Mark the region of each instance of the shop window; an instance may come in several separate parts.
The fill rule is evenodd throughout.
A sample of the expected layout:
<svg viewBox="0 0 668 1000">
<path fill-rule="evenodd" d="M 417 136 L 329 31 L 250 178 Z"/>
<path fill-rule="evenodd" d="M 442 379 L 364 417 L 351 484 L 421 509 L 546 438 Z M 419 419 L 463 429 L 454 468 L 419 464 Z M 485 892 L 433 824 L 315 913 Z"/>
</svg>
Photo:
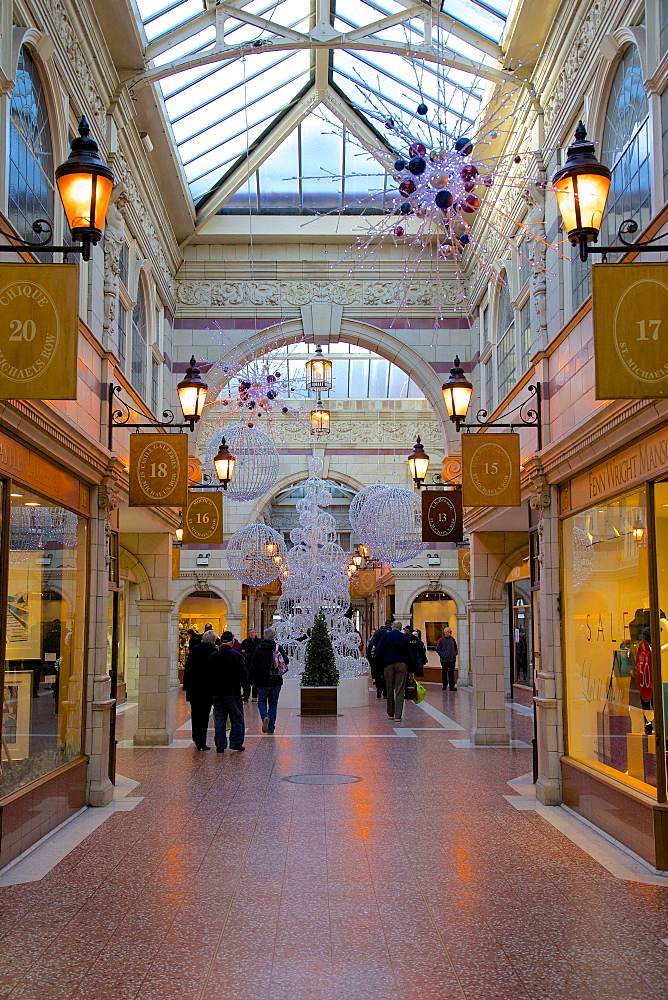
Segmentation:
<svg viewBox="0 0 668 1000">
<path fill-rule="evenodd" d="M 646 493 L 645 488 L 597 505 L 564 521 L 562 531 L 564 576 L 563 585 L 563 631 L 567 716 L 567 754 L 643 791 L 656 795 L 657 779 L 653 697 L 649 648 L 650 604 Z"/>
<path fill-rule="evenodd" d="M 614 78 L 607 107 L 601 146 L 601 158 L 612 170 L 612 180 L 601 235 L 601 243 L 609 245 L 614 242 L 619 225 L 626 219 L 634 218 L 642 231 L 648 224 L 651 216 L 651 175 L 649 121 L 649 103 L 643 82 L 643 73 L 637 46 L 631 45 L 626 50 Z"/>
<path fill-rule="evenodd" d="M 521 360 L 520 369 L 522 373 L 526 372 L 530 364 L 532 340 L 531 327 L 531 313 L 530 300 L 528 300 L 521 309 L 519 314 L 520 342 Z"/>
<path fill-rule="evenodd" d="M 132 384 L 141 397 L 145 397 L 146 391 L 147 343 L 147 326 L 145 300 L 143 288 L 140 280 L 137 292 L 137 301 L 132 313 L 131 378 Z"/>
<path fill-rule="evenodd" d="M 668 201 L 668 87 L 663 93 L 661 97 L 662 148 L 663 164 L 663 184 L 664 200 Z"/>
<path fill-rule="evenodd" d="M 151 408 L 153 412 L 157 414 L 160 403 L 160 380 L 161 364 L 154 358 L 152 358 L 151 371 L 152 375 L 151 384 Z"/>
<path fill-rule="evenodd" d="M 570 246 L 571 268 L 572 307 L 575 312 L 591 294 L 591 273 L 589 261 L 581 262 L 579 255 L 579 247 Z"/>
<path fill-rule="evenodd" d="M 0 754 L 0 798 L 81 755 L 82 741 L 85 645 L 86 520 L 12 483 L 10 502 L 6 643 L 3 684 L 2 744 Z"/>
<path fill-rule="evenodd" d="M 485 405 L 489 414 L 494 408 L 493 369 L 493 354 L 486 363 L 485 366 Z"/>
<path fill-rule="evenodd" d="M 499 374 L 498 393 L 498 399 L 501 401 L 513 387 L 516 381 L 515 319 L 515 314 L 510 299 L 509 288 L 504 284 L 499 297 L 498 318 L 498 328 L 501 334 L 497 345 L 497 362 Z"/>
<path fill-rule="evenodd" d="M 22 46 L 19 57 L 16 78 L 10 105 L 8 181 L 8 218 L 22 238 L 35 239 L 32 223 L 39 219 L 45 219 L 53 223 L 54 213 L 54 195 L 52 143 L 44 94 L 35 63 L 27 49 Z M 51 254 L 40 254 L 41 259 L 51 259 Z"/>
<path fill-rule="evenodd" d="M 664 734 L 668 734 L 668 480 L 654 485 L 654 495 L 658 595 L 658 638 L 660 649 L 661 679 L 664 728 Z M 668 755 L 666 762 L 668 771 Z M 668 752 L 668 742 L 666 746 Z"/>
</svg>

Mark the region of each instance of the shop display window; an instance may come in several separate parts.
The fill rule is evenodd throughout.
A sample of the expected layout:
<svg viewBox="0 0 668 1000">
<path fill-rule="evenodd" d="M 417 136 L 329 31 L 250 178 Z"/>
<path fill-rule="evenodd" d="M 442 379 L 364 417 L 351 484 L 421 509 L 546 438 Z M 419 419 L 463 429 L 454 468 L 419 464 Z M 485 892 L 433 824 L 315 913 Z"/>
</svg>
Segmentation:
<svg viewBox="0 0 668 1000">
<path fill-rule="evenodd" d="M 11 483 L 9 502 L 8 551 L 7 589 L 6 640 L 3 680 L 2 744 L 0 758 L 0 798 L 81 755 L 82 742 L 85 646 L 86 520 L 21 487 Z"/>
<path fill-rule="evenodd" d="M 650 601 L 646 492 L 644 488 L 610 500 L 564 520 L 562 530 L 564 575 L 563 584 L 563 638 L 566 675 L 567 751 L 570 756 L 601 769 L 643 791 L 656 794 L 657 777 L 651 661 L 649 641 Z"/>
<path fill-rule="evenodd" d="M 664 719 L 664 733 L 667 737 L 666 745 L 668 750 L 668 585 L 668 481 L 654 484 L 654 496 L 657 574 L 659 615 L 659 638 L 661 654 L 660 666 Z"/>
</svg>

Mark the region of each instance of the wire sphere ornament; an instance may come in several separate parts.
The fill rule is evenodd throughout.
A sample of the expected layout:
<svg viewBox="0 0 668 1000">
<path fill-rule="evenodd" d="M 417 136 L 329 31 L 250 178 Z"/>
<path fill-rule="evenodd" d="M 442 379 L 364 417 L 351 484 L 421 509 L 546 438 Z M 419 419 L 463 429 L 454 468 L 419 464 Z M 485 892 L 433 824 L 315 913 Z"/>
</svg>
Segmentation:
<svg viewBox="0 0 668 1000">
<path fill-rule="evenodd" d="M 12 508 L 10 530 L 10 549 L 20 551 L 30 551 L 43 550 L 48 543 L 53 547 L 66 547 L 71 548 L 77 546 L 77 515 L 59 507 L 40 506 L 31 508 L 18 506 Z"/>
<path fill-rule="evenodd" d="M 239 424 L 225 429 L 225 437 L 229 450 L 236 458 L 234 475 L 226 490 L 226 498 L 236 502 L 244 502 L 256 500 L 269 491 L 277 481 L 279 469 L 279 457 L 274 440 L 258 428 Z M 216 482 L 213 460 L 220 444 L 217 436 L 213 436 L 207 446 L 205 463 L 207 470 Z"/>
<path fill-rule="evenodd" d="M 285 559 L 286 549 L 282 536 L 274 529 L 263 523 L 253 523 L 236 531 L 229 540 L 226 551 L 228 564 L 231 573 L 237 580 L 250 586 L 264 586 L 274 581 L 281 571 L 274 558 L 279 555 Z M 269 544 L 278 546 L 271 549 L 271 554 L 266 550 Z"/>
<path fill-rule="evenodd" d="M 358 517 L 358 532 L 364 543 L 372 549 L 374 557 L 384 562 L 402 564 L 417 556 L 425 550 L 426 546 L 422 539 L 421 500 L 413 491 L 402 487 L 387 486 L 383 489 L 375 491 L 365 502 Z"/>
<path fill-rule="evenodd" d="M 359 534 L 358 518 L 365 503 L 368 498 L 380 490 L 384 490 L 386 486 L 380 482 L 376 482 L 365 487 L 354 496 L 349 506 L 349 520 L 354 532 Z"/>
</svg>

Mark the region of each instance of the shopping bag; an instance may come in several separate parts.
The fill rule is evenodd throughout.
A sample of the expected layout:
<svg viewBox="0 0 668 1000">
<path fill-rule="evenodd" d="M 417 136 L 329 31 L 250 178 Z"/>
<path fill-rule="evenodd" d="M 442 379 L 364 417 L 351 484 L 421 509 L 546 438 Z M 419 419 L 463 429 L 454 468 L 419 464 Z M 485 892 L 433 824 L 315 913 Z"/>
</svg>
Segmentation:
<svg viewBox="0 0 668 1000">
<path fill-rule="evenodd" d="M 417 683 L 415 679 L 409 678 L 406 683 L 405 692 L 405 700 L 416 700 L 418 692 L 417 689 Z"/>
<path fill-rule="evenodd" d="M 426 694 L 426 689 L 420 682 L 416 680 L 416 684 L 417 692 L 414 700 L 417 705 L 425 698 Z"/>
</svg>

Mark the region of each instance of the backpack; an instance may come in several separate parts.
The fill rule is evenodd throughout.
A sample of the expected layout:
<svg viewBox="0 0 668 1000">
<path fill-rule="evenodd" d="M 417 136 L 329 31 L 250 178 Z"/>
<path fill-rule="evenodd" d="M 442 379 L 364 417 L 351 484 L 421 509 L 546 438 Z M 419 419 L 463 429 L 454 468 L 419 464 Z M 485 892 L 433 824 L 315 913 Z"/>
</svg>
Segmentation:
<svg viewBox="0 0 668 1000">
<path fill-rule="evenodd" d="M 278 646 L 272 653 L 272 662 L 271 673 L 278 676 L 283 676 L 288 671 L 288 667 Z"/>
</svg>

